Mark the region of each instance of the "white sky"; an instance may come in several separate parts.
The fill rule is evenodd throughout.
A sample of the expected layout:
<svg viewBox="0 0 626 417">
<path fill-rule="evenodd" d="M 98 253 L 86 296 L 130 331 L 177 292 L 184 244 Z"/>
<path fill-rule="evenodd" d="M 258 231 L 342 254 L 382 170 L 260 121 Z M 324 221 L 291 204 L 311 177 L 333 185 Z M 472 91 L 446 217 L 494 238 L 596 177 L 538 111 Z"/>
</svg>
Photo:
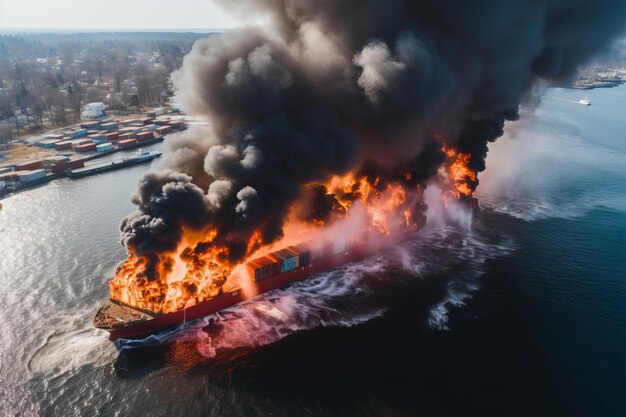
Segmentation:
<svg viewBox="0 0 626 417">
<path fill-rule="evenodd" d="M 0 30 L 15 28 L 58 29 L 204 29 L 229 28 L 237 26 L 236 20 L 209 0 L 13 0 L 0 0 Z"/>
</svg>

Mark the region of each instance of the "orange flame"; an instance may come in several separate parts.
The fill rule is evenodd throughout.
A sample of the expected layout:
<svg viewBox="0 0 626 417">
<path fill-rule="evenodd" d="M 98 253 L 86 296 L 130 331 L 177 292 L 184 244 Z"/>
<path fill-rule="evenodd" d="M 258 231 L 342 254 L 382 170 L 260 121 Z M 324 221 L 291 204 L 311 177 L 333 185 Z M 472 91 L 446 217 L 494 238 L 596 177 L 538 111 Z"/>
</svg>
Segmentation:
<svg viewBox="0 0 626 417">
<path fill-rule="evenodd" d="M 448 174 L 448 178 L 455 189 L 457 193 L 457 198 L 460 198 L 461 196 L 470 197 L 473 192 L 471 185 L 477 178 L 477 173 L 469 168 L 469 166 L 471 155 L 467 153 L 461 153 L 450 147 L 445 146 L 441 149 L 447 154 L 447 165 L 446 169 Z"/>
<path fill-rule="evenodd" d="M 215 239 L 217 232 L 213 228 L 201 233 L 184 230 L 184 236 L 176 251 L 148 256 L 140 256 L 130 249 L 128 258 L 118 269 L 116 275 L 110 283 L 110 298 L 140 309 L 158 313 L 174 312 L 217 296 L 228 286 L 227 281 L 237 266 L 228 261 L 228 248 L 217 245 Z M 416 208 L 421 199 L 422 191 L 417 185 L 412 191 L 401 182 L 390 182 L 381 187 L 380 178 L 369 179 L 364 175 L 350 173 L 344 176 L 334 176 L 325 184 L 310 184 L 324 186 L 328 196 L 334 195 L 339 205 L 343 206 L 342 216 L 346 218 L 350 215 L 350 210 L 357 206 L 362 207 L 367 215 L 367 226 L 363 236 L 369 234 L 388 235 L 397 231 L 417 230 L 424 220 L 424 216 L 416 213 Z M 247 247 L 246 258 L 267 251 L 269 246 L 262 247 L 262 234 L 258 231 L 250 238 Z M 328 225 L 319 220 L 309 222 L 298 229 L 308 228 L 314 230 Z M 279 244 L 291 241 L 294 245 L 296 237 L 285 236 Z M 411 173 L 401 174 L 406 181 L 410 181 Z"/>
</svg>

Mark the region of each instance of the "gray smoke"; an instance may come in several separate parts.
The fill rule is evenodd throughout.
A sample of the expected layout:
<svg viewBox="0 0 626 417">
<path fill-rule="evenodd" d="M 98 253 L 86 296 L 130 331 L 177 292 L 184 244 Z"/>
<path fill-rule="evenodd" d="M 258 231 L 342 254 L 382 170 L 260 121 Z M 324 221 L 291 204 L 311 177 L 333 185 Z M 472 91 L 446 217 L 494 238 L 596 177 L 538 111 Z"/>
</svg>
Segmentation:
<svg viewBox="0 0 626 417">
<path fill-rule="evenodd" d="M 538 80 L 559 83 L 574 77 L 578 68 L 609 47 L 614 38 L 625 31 L 626 3 L 622 0 L 421 0 L 227 0 L 223 6 L 247 18 L 264 20 L 269 24 L 214 36 L 197 42 L 174 77 L 178 97 L 187 113 L 209 118 L 211 128 L 194 128 L 170 142 L 159 172 L 143 176 L 133 200 L 139 210 L 122 221 L 123 243 L 144 255 L 175 247 L 184 229 L 201 230 L 209 226 L 218 229 L 217 242 L 229 246 L 232 260 L 244 257 L 247 239 L 258 229 L 266 243 L 281 236 L 283 223 L 290 206 L 303 195 L 303 185 L 354 169 L 392 181 L 401 172 L 410 172 L 412 183 L 425 183 L 443 162 L 442 141 L 472 155 L 471 167 L 483 171 L 488 143 L 501 136 L 505 121 L 517 119 L 519 108 Z M 333 206 L 331 200 L 312 203 L 312 212 Z"/>
</svg>

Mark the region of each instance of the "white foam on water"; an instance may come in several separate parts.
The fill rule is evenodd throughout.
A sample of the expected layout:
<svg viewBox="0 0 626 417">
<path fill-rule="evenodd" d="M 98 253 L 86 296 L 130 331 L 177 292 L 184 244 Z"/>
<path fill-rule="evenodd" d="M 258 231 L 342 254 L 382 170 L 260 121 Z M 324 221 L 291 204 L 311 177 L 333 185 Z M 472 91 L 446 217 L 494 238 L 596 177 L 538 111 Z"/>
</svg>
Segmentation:
<svg viewBox="0 0 626 417">
<path fill-rule="evenodd" d="M 278 341 L 289 335 L 300 331 L 329 326 L 350 327 L 370 320 L 383 314 L 384 310 L 377 309 L 351 314 L 338 310 L 332 306 L 333 301 L 351 295 L 358 295 L 362 290 L 359 286 L 364 275 L 380 272 L 383 267 L 379 259 L 372 259 L 359 263 L 350 264 L 327 273 L 321 274 L 287 288 L 272 291 L 250 300 L 197 321 L 176 336 L 176 341 L 192 341 L 199 353 L 208 358 L 214 357 L 219 349 L 248 348 L 263 346 Z M 211 335 L 204 329 L 207 325 L 217 330 Z"/>
<path fill-rule="evenodd" d="M 56 328 L 46 333 L 38 335 L 40 345 L 28 351 L 28 357 L 24 358 L 29 371 L 34 374 L 43 374 L 49 377 L 70 372 L 86 365 L 107 366 L 115 359 L 116 352 L 105 333 L 94 328 L 91 324 L 91 310 L 87 311 L 77 312 L 68 311 L 55 316 Z"/>
</svg>

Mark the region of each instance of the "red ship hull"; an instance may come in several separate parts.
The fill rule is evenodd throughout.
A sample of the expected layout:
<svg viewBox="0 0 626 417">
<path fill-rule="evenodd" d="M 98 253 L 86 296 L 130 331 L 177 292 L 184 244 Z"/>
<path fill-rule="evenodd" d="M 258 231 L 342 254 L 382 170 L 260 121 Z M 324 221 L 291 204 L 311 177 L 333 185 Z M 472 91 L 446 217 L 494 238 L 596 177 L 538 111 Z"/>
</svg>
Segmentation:
<svg viewBox="0 0 626 417">
<path fill-rule="evenodd" d="M 250 287 L 245 290 L 240 289 L 220 295 L 210 300 L 200 303 L 179 311 L 161 315 L 142 321 L 104 329 L 110 332 L 109 340 L 140 338 L 181 324 L 188 321 L 204 317 L 237 304 L 261 294 L 305 279 L 313 275 L 364 257 L 394 242 L 379 242 L 374 246 L 352 246 L 344 252 L 319 259 L 308 265 L 276 275 L 263 281 L 250 283 Z"/>
</svg>

